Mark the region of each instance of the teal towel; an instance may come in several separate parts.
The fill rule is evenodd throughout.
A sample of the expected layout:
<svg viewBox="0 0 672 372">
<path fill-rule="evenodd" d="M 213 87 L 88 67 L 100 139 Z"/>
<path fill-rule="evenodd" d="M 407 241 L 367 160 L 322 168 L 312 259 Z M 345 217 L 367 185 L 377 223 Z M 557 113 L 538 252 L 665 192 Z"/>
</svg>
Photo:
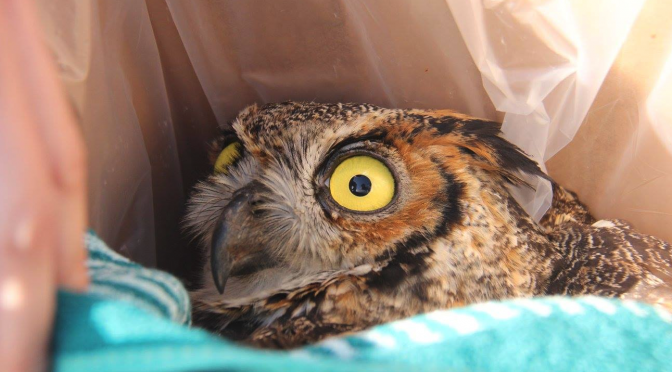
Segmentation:
<svg viewBox="0 0 672 372">
<path fill-rule="evenodd" d="M 177 280 L 162 272 L 143 268 L 115 254 L 90 233 L 86 241 L 90 252 L 89 267 L 94 281 L 88 294 L 59 293 L 57 314 L 53 344 L 54 367 L 56 371 L 310 371 L 395 371 L 399 370 L 456 371 L 672 371 L 672 315 L 644 304 L 592 297 L 574 299 L 558 297 L 491 302 L 447 311 L 439 311 L 384 325 L 347 337 L 329 339 L 315 345 L 286 352 L 262 351 L 241 347 L 189 326 L 189 302 L 186 293 Z"/>
<path fill-rule="evenodd" d="M 171 275 L 161 271 L 148 269 L 130 261 L 112 250 L 91 231 L 85 237 L 85 244 L 88 250 L 87 268 L 91 277 L 89 292 L 103 298 L 123 300 L 154 315 L 160 316 L 181 324 L 189 325 L 191 321 L 190 303 L 188 295 L 180 281 Z"/>
</svg>

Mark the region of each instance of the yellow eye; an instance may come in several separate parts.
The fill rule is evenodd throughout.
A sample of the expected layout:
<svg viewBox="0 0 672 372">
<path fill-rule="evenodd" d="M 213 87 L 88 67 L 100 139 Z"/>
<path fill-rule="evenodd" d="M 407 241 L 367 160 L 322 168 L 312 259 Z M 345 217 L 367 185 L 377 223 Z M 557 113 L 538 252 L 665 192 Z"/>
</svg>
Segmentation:
<svg viewBox="0 0 672 372">
<path fill-rule="evenodd" d="M 225 147 L 219 155 L 216 160 L 214 168 L 216 173 L 221 173 L 228 174 L 228 168 L 241 154 L 240 150 L 241 146 L 239 142 L 233 142 Z"/>
<path fill-rule="evenodd" d="M 348 209 L 356 211 L 373 211 L 384 207 L 392 201 L 395 191 L 395 183 L 393 175 L 384 163 L 372 157 L 362 155 L 348 158 L 339 164 L 333 172 L 329 181 L 330 192 L 333 199 L 342 206 Z"/>
</svg>

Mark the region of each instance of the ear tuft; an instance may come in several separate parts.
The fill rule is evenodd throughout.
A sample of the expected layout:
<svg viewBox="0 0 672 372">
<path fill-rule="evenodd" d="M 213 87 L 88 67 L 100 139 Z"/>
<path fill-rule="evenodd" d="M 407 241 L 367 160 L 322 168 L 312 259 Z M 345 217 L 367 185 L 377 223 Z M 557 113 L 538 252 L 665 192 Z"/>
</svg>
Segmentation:
<svg viewBox="0 0 672 372">
<path fill-rule="evenodd" d="M 520 177 L 521 173 L 539 176 L 546 179 L 551 179 L 540 168 L 537 163 L 518 147 L 502 137 L 501 124 L 493 121 L 479 119 L 446 111 L 429 111 L 422 113 L 426 123 L 436 130 L 435 135 L 440 136 L 452 137 L 452 142 L 459 147 L 462 153 L 474 159 L 477 164 L 482 168 L 498 174 L 511 184 L 531 186 Z"/>
<path fill-rule="evenodd" d="M 501 124 L 496 122 L 478 119 L 472 119 L 461 122 L 459 130 L 465 138 L 465 147 L 486 160 L 489 164 L 488 168 L 492 168 L 508 181 L 513 184 L 531 186 L 520 178 L 520 174 L 523 173 L 534 175 L 550 180 L 549 176 L 542 171 L 536 161 L 532 160 L 525 152 L 518 147 L 502 137 L 501 128 Z"/>
</svg>

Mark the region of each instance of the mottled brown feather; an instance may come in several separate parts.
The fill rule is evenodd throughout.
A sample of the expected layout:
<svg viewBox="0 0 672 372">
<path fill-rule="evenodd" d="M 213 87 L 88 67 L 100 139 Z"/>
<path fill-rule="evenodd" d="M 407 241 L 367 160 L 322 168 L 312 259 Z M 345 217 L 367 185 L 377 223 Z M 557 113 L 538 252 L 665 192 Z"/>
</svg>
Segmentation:
<svg viewBox="0 0 672 372">
<path fill-rule="evenodd" d="M 226 144 L 224 138 L 233 136 L 244 146 L 244 153 L 228 175 L 213 175 L 198 186 L 189 202 L 186 228 L 202 241 L 204 257 L 207 261 L 214 224 L 236 190 L 260 183 L 259 199 L 244 220 L 248 230 L 239 232 L 258 244 L 268 267 L 229 279 L 224 296 L 215 292 L 208 265 L 204 265 L 204 285 L 192 292 L 195 324 L 247 344 L 272 348 L 289 348 L 420 313 L 494 299 L 555 294 L 573 295 L 592 294 L 641 300 L 670 308 L 672 275 L 669 244 L 636 232 L 622 221 L 596 221 L 575 194 L 553 183 L 553 205 L 539 223 L 531 219 L 509 193 L 509 185 L 524 185 L 521 172 L 548 178 L 521 150 L 500 137 L 500 124 L 444 110 L 393 110 L 362 104 L 286 103 L 247 107 L 232 124 L 233 131 L 214 142 L 217 152 Z M 353 143 L 386 159 L 397 176 L 398 197 L 391 207 L 372 214 L 352 214 L 323 201 L 320 181 L 329 158 Z"/>
</svg>

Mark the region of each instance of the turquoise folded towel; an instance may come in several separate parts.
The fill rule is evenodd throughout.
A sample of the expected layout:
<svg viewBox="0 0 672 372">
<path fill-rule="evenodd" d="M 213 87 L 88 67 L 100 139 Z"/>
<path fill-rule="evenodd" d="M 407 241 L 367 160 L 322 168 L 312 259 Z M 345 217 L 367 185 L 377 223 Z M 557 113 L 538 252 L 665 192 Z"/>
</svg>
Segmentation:
<svg viewBox="0 0 672 372">
<path fill-rule="evenodd" d="M 112 252 L 93 234 L 88 234 L 89 266 L 92 277 L 91 290 L 87 294 L 59 293 L 53 345 L 53 366 L 56 371 L 286 371 L 394 371 L 398 370 L 457 371 L 672 371 L 672 315 L 645 304 L 593 297 L 571 298 L 555 297 L 483 303 L 458 309 L 439 311 L 375 327 L 370 330 L 346 337 L 328 339 L 318 344 L 290 351 L 268 351 L 245 348 L 189 326 L 189 301 L 185 290 L 177 280 L 166 273 L 141 267 Z"/>
</svg>

